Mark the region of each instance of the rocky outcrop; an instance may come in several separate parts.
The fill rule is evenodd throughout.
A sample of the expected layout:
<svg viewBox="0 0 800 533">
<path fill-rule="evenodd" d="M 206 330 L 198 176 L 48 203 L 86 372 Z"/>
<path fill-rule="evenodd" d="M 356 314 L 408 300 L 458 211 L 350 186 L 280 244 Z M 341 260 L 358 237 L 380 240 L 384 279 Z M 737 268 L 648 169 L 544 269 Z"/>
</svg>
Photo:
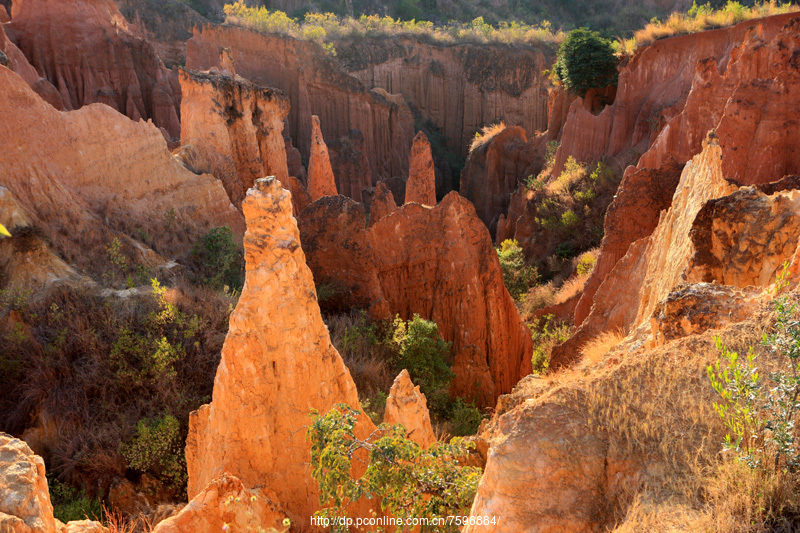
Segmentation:
<svg viewBox="0 0 800 533">
<path fill-rule="evenodd" d="M 44 461 L 33 453 L 24 441 L 0 433 L 0 530 L 17 533 L 55 533 L 56 525 L 46 479 Z"/>
<path fill-rule="evenodd" d="M 474 135 L 482 126 L 502 120 L 510 126 L 519 126 L 531 133 L 546 129 L 549 81 L 541 74 L 542 70 L 549 68 L 554 58 L 553 51 L 546 47 L 523 47 L 497 44 L 487 45 L 462 44 L 445 46 L 427 43 L 412 38 L 403 37 L 390 39 L 360 39 L 336 44 L 338 55 L 347 69 L 367 87 L 380 87 L 391 93 L 401 93 L 421 114 L 439 127 L 447 140 L 448 146 L 459 155 L 466 156 Z"/>
<path fill-rule="evenodd" d="M 345 72 L 336 60 L 326 54 L 313 42 L 297 40 L 286 36 L 262 34 L 238 27 L 224 25 L 199 27 L 187 44 L 187 68 L 201 70 L 219 67 L 219 49 L 225 47 L 231 50 L 239 74 L 259 85 L 279 88 L 290 96 L 291 108 L 288 117 L 288 132 L 305 159 L 310 157 L 312 142 L 312 114 L 319 117 L 324 137 L 330 141 L 344 137 L 353 129 L 358 129 L 363 135 L 373 183 L 380 177 L 405 176 L 408 171 L 408 151 L 414 134 L 413 117 L 402 97 L 396 98 L 382 90 L 368 91 L 357 79 Z"/>
<path fill-rule="evenodd" d="M 631 243 L 652 233 L 658 223 L 661 212 L 670 206 L 680 177 L 683 166 L 671 161 L 659 169 L 632 169 L 626 172 L 615 196 L 608 208 L 604 221 L 603 239 L 595 266 L 585 285 L 574 313 L 574 323 L 579 326 L 589 313 L 598 288 L 621 258 L 625 255 Z"/>
<path fill-rule="evenodd" d="M 754 287 L 740 289 L 727 285 L 703 283 L 681 284 L 657 305 L 651 320 L 653 343 L 657 345 L 663 344 L 672 340 L 702 333 L 708 330 L 721 328 L 726 325 L 742 322 L 754 313 L 760 303 L 761 289 Z"/>
<path fill-rule="evenodd" d="M 318 116 L 312 116 L 312 140 L 308 174 L 308 190 L 313 202 L 325 196 L 333 196 L 337 195 L 336 183 L 331 166 L 327 147 L 323 138 L 320 126 L 320 122 Z"/>
<path fill-rule="evenodd" d="M 635 219 L 652 220 L 658 205 L 646 207 L 642 203 L 647 197 L 636 197 L 646 190 L 667 192 L 664 186 L 675 174 L 673 161 L 684 162 L 696 154 L 707 131 L 714 128 L 723 154 L 722 170 L 727 179 L 739 184 L 764 184 L 800 168 L 800 159 L 790 140 L 798 136 L 797 121 L 783 112 L 783 101 L 797 100 L 798 74 L 789 50 L 797 48 L 799 20 L 788 14 L 742 23 L 733 27 L 659 41 L 639 51 L 620 74 L 620 87 L 615 103 L 596 116 L 582 108 L 580 100 L 573 103 L 563 131 L 556 166 L 562 165 L 568 155 L 587 161 L 602 158 L 624 164 L 635 154 L 644 152 L 636 168 L 628 167 L 614 204 L 634 203 L 646 208 Z M 619 258 L 623 256 L 632 240 L 625 237 L 623 241 L 603 243 L 597 266 L 576 309 L 575 323 L 580 324 L 588 314 L 597 288 Z M 633 196 L 626 191 L 634 180 L 643 184 Z M 647 235 L 650 224 L 644 224 L 633 236 Z M 605 235 L 625 235 L 610 228 L 607 217 Z M 643 182 L 653 173 L 651 186 Z"/>
<path fill-rule="evenodd" d="M 0 152 L 0 166 L 4 169 L 0 182 L 25 210 L 33 225 L 43 231 L 67 263 L 92 270 L 97 267 L 87 250 L 104 250 L 112 238 L 128 239 L 121 232 L 142 232 L 151 236 L 151 245 L 162 255 L 176 255 L 183 252 L 208 230 L 217 226 L 229 226 L 238 234 L 243 234 L 243 220 L 228 199 L 219 181 L 208 175 L 197 175 L 187 170 L 168 151 L 163 136 L 153 124 L 132 121 L 103 105 L 94 105 L 70 112 L 59 112 L 39 98 L 19 76 L 0 66 L 0 113 L 16 119 L 0 121 L 0 136 L 5 147 Z M 169 214 L 169 231 L 165 231 L 165 217 Z M 26 113 L 17 113 L 23 107 Z"/>
<path fill-rule="evenodd" d="M 790 260 L 798 246 L 800 235 L 800 191 L 793 190 L 768 196 L 751 186 L 742 188 L 730 195 L 707 202 L 700 211 L 694 221 L 690 233 L 693 251 L 685 276 L 688 281 L 716 283 L 737 287 L 766 286 L 774 282 L 786 261 Z"/>
<path fill-rule="evenodd" d="M 425 395 L 420 392 L 419 386 L 414 386 L 408 371 L 404 369 L 395 379 L 390 390 L 386 403 L 384 417 L 384 423 L 391 425 L 398 424 L 402 425 L 406 431 L 406 436 L 424 448 L 430 447 L 436 440 L 431 423 Z"/>
<path fill-rule="evenodd" d="M 685 277 L 685 271 L 694 253 L 690 234 L 696 217 L 707 201 L 730 194 L 738 188 L 725 180 L 721 172 L 722 151 L 715 137 L 710 133 L 703 151 L 685 165 L 669 209 L 661 215 L 659 222 L 652 234 L 631 244 L 625 256 L 620 259 L 597 291 L 591 311 L 582 325 L 572 338 L 552 351 L 551 366 L 565 365 L 577 358 L 580 347 L 602 331 L 621 330 L 626 335 L 641 325 L 648 325 L 657 304 L 666 297 Z"/>
<path fill-rule="evenodd" d="M 310 517 L 319 507 L 316 485 L 307 466 L 310 460 L 310 445 L 304 436 L 312 408 L 324 414 L 337 404 L 346 403 L 359 410 L 357 393 L 349 372 L 334 347 L 319 312 L 311 271 L 307 267 L 292 209 L 290 194 L 275 180 L 266 178 L 257 181 L 241 205 L 249 227 L 245 237 L 246 280 L 240 299 L 232 315 L 215 381 L 212 402 L 191 414 L 186 453 L 189 477 L 188 494 L 193 499 L 213 480 L 225 473 L 238 477 L 246 489 L 274 490 L 277 500 L 300 530 L 308 527 Z M 361 415 L 357 432 L 362 439 L 374 428 L 365 415 Z"/>
<path fill-rule="evenodd" d="M 161 522 L 153 529 L 153 533 L 182 533 L 190 531 L 194 533 L 217 533 L 221 531 L 254 531 L 267 530 L 282 531 L 286 529 L 283 521 L 288 518 L 280 506 L 260 489 L 247 489 L 239 479 L 229 474 L 223 474 L 208 485 L 198 494 L 176 515 Z"/>
<path fill-rule="evenodd" d="M 374 196 L 371 201 L 369 215 L 369 225 L 372 226 L 379 220 L 399 209 L 392 193 L 384 182 L 378 182 L 375 191 Z"/>
<path fill-rule="evenodd" d="M 405 198 L 405 204 L 415 202 L 423 205 L 432 206 L 436 205 L 436 189 L 434 167 L 430 144 L 424 132 L 418 132 L 414 138 L 411 150 L 409 164 L 409 176 L 406 183 Z"/>
<path fill-rule="evenodd" d="M 525 130 L 520 127 L 506 127 L 488 141 L 472 150 L 467 159 L 460 178 L 460 194 L 472 202 L 479 216 L 488 227 L 492 235 L 496 235 L 499 218 L 507 213 L 512 193 L 517 189 L 519 183 L 524 181 L 528 176 L 538 176 L 544 159 L 538 155 L 532 144 L 528 142 Z"/>
<path fill-rule="evenodd" d="M 482 406 L 493 404 L 498 395 L 509 391 L 520 378 L 531 371 L 531 337 L 504 285 L 496 253 L 486 228 L 477 216 L 471 203 L 456 193 L 450 193 L 433 209 L 414 202 L 371 217 L 369 229 L 365 232 L 362 215 L 334 231 L 326 229 L 325 221 L 338 218 L 332 211 L 313 224 L 300 220 L 301 241 L 316 279 L 327 279 L 341 287 L 360 286 L 362 294 L 381 294 L 388 306 L 389 316 L 396 314 L 407 320 L 415 314 L 436 322 L 443 337 L 453 342 L 455 378 L 450 392 L 474 399 Z M 301 214 L 301 219 L 315 212 L 315 203 Z M 375 298 L 361 299 L 360 306 L 368 308 Z M 373 271 L 379 284 L 372 288 L 372 277 L 363 273 Z M 355 209 L 341 200 L 339 210 Z M 362 246 L 364 233 L 369 253 Z M 334 202 L 327 202 L 325 207 L 334 209 Z"/>
<path fill-rule="evenodd" d="M 315 286 L 324 288 L 329 295 L 320 305 L 327 311 L 341 311 L 356 308 L 366 309 L 372 318 L 384 318 L 389 316 L 389 309 L 382 293 L 374 264 L 373 251 L 369 243 L 366 227 L 366 215 L 362 205 L 344 196 L 339 195 L 324 197 L 312 203 L 298 215 L 297 222 L 307 263 L 313 273 Z"/>
<path fill-rule="evenodd" d="M 289 110 L 289 99 L 282 91 L 260 87 L 238 76 L 233 72 L 223 73 L 180 70 L 180 81 L 183 94 L 181 142 L 183 146 L 192 146 L 197 154 L 205 163 L 205 170 L 212 173 L 221 180 L 231 200 L 235 205 L 240 206 L 246 192 L 258 178 L 273 174 L 284 183 L 288 177 L 287 160 L 282 132 L 284 120 Z"/>
<path fill-rule="evenodd" d="M 8 34 L 29 60 L 33 67 L 57 89 L 66 109 L 76 109 L 95 102 L 104 103 L 135 120 L 150 119 L 173 138 L 180 136 L 179 108 L 180 102 L 180 89 L 176 76 L 164 67 L 158 55 L 148 42 L 134 35 L 130 30 L 125 19 L 111 0 L 86 0 L 79 2 L 64 0 L 26 0 L 14 3 L 11 23 L 7 27 Z"/>
<path fill-rule="evenodd" d="M 373 187 L 372 174 L 366 146 L 366 141 L 363 134 L 360 130 L 351 130 L 347 135 L 328 143 L 330 161 L 336 183 L 336 190 L 341 194 L 349 197 L 364 204 L 363 190 Z"/>
<path fill-rule="evenodd" d="M 0 433 L 0 531 L 10 533 L 109 533 L 109 530 L 97 522 L 89 520 L 75 521 L 64 524 L 54 518 L 46 476 L 44 462 L 41 457 L 35 455 L 24 441 Z"/>
</svg>

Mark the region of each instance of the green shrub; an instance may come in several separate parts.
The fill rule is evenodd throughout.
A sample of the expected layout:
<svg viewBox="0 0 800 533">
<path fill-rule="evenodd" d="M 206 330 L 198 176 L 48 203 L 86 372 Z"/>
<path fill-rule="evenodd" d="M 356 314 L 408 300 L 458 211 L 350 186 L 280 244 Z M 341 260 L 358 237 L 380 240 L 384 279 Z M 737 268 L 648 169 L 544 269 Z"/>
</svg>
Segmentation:
<svg viewBox="0 0 800 533">
<path fill-rule="evenodd" d="M 449 418 L 452 436 L 460 436 L 475 435 L 483 418 L 480 410 L 475 406 L 473 402 L 468 403 L 461 398 L 456 398 L 451 405 Z"/>
<path fill-rule="evenodd" d="M 785 295 L 776 298 L 774 302 L 776 313 L 775 332 L 764 336 L 763 345 L 779 357 L 778 367 L 765 378 L 756 364 L 757 357 L 753 347 L 744 358 L 724 346 L 720 338 L 716 338 L 717 347 L 722 359 L 706 369 L 712 386 L 723 400 L 714 404 L 714 408 L 728 429 L 723 444 L 724 448 L 735 453 L 740 460 L 752 468 L 767 471 L 797 472 L 800 462 L 800 448 L 796 440 L 796 426 L 800 413 L 800 323 L 797 319 L 799 307 Z M 785 267 L 776 284 L 776 293 L 787 285 L 788 267 Z"/>
<path fill-rule="evenodd" d="M 618 76 L 617 65 L 617 60 L 610 42 L 604 39 L 596 32 L 583 28 L 579 28 L 568 33 L 559 48 L 554 69 L 557 76 L 565 88 L 583 97 L 589 89 L 616 85 Z"/>
<path fill-rule="evenodd" d="M 580 217 L 571 210 L 567 210 L 562 214 L 561 219 L 561 224 L 566 228 L 570 228 L 576 225 L 580 222 Z"/>
<path fill-rule="evenodd" d="M 481 475 L 480 468 L 460 466 L 459 460 L 468 454 L 470 445 L 456 437 L 449 443 L 436 443 L 426 450 L 407 438 L 403 426 L 380 425 L 382 431 L 373 433 L 365 441 L 357 438 L 354 431 L 358 413 L 346 405 L 339 405 L 323 416 L 314 412 L 306 434 L 311 443 L 311 470 L 318 485 L 322 509 L 314 515 L 324 519 L 339 517 L 352 517 L 351 504 L 363 498 L 373 499 L 387 515 L 403 519 L 468 515 Z M 352 475 L 354 460 L 360 465 L 368 454 L 366 472 L 356 480 Z M 454 532 L 460 530 L 456 524 L 437 526 L 435 531 Z M 348 526 L 335 521 L 329 530 L 336 532 L 348 532 Z"/>
<path fill-rule="evenodd" d="M 242 289 L 244 281 L 244 265 L 243 252 L 240 246 L 236 244 L 233 233 L 228 226 L 214 228 L 193 246 L 192 255 L 200 267 L 202 277 L 205 283 L 215 288 L 222 288 L 227 286 L 230 290 L 238 291 Z"/>
<path fill-rule="evenodd" d="M 515 301 L 519 301 L 529 288 L 537 282 L 538 278 L 538 274 L 536 268 L 526 265 L 524 254 L 517 240 L 510 239 L 502 242 L 500 247 L 497 251 L 500 265 L 503 275 L 504 283 L 509 293 Z"/>
<path fill-rule="evenodd" d="M 393 341 L 397 350 L 397 366 L 408 370 L 413 382 L 426 394 L 432 412 L 439 414 L 446 413 L 449 400 L 448 388 L 454 375 L 450 368 L 452 343 L 446 341 L 440 336 L 437 323 L 423 319 L 415 313 L 412 319 L 405 323 L 398 315 L 393 322 Z"/>
<path fill-rule="evenodd" d="M 102 504 L 99 500 L 87 496 L 84 492 L 59 482 L 57 478 L 51 474 L 47 474 L 47 479 L 51 502 L 53 506 L 53 512 L 55 517 L 65 523 L 77 520 L 87 520 L 85 519 L 100 521 L 103 517 L 103 509 Z"/>
<path fill-rule="evenodd" d="M 179 423 L 177 419 L 165 413 L 163 417 L 152 419 L 144 419 L 139 421 L 135 437 L 121 447 L 121 454 L 126 459 L 128 467 L 141 473 L 150 473 L 164 482 L 168 487 L 180 491 L 186 488 L 187 474 Z"/>
<path fill-rule="evenodd" d="M 566 341 L 571 336 L 571 329 L 568 325 L 556 323 L 554 315 L 550 314 L 533 320 L 528 326 L 531 333 L 533 344 L 532 365 L 534 374 L 540 374 L 545 373 L 549 365 L 549 361 L 550 353 L 553 347 Z"/>
<path fill-rule="evenodd" d="M 590 274 L 594 268 L 597 260 L 597 255 L 591 251 L 583 254 L 579 257 L 578 262 L 576 269 L 578 276 L 586 276 Z"/>
</svg>

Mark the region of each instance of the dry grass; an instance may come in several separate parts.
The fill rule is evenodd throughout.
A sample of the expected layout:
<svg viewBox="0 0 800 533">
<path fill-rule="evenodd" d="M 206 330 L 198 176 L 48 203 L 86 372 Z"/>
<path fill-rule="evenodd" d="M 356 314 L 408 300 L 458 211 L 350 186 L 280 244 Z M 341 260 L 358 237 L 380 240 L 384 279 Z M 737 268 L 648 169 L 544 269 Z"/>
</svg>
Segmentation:
<svg viewBox="0 0 800 533">
<path fill-rule="evenodd" d="M 653 531 L 721 531 L 740 532 L 793 531 L 799 517 L 800 485 L 796 477 L 759 473 L 742 466 L 731 457 L 721 453 L 725 427 L 712 406 L 717 397 L 706 376 L 706 367 L 720 359 L 713 338 L 718 334 L 730 349 L 744 354 L 753 345 L 759 354 L 759 367 L 765 375 L 775 368 L 777 358 L 760 344 L 763 333 L 771 330 L 775 314 L 766 305 L 747 322 L 673 341 L 657 348 L 638 347 L 631 339 L 619 344 L 622 334 L 610 332 L 585 349 L 585 361 L 573 368 L 547 374 L 537 379 L 523 380 L 512 395 L 520 397 L 507 403 L 513 405 L 527 401 L 528 405 L 559 404 L 568 406 L 585 419 L 585 427 L 607 442 L 610 463 L 644 471 L 641 486 L 631 486 L 631 494 L 617 493 L 617 510 L 609 510 L 611 524 L 616 523 L 616 531 L 630 532 Z"/>
<path fill-rule="evenodd" d="M 558 290 L 554 298 L 554 304 L 560 304 L 579 294 L 583 291 L 585 283 L 588 279 L 589 275 L 580 276 L 576 274 L 566 280 Z"/>
<path fill-rule="evenodd" d="M 534 286 L 529 289 L 524 298 L 518 304 L 520 314 L 524 322 L 530 322 L 533 318 L 534 311 L 553 305 L 556 301 L 556 295 L 557 289 L 552 281 L 545 284 Z"/>
<path fill-rule="evenodd" d="M 326 317 L 326 323 L 328 327 L 333 345 L 337 348 L 351 374 L 356 386 L 359 396 L 362 400 L 372 398 L 380 392 L 387 393 L 395 376 L 391 372 L 390 365 L 392 354 L 391 348 L 384 343 L 385 335 L 385 325 L 380 323 L 370 323 L 364 313 L 351 312 Z"/>
<path fill-rule="evenodd" d="M 140 515 L 136 517 L 127 517 L 115 510 L 103 507 L 104 513 L 104 521 L 109 533 L 151 533 L 154 527 L 146 517 Z"/>
<path fill-rule="evenodd" d="M 624 333 L 620 330 L 614 330 L 601 333 L 581 348 L 581 358 L 579 366 L 584 367 L 593 366 L 604 358 L 609 351 L 620 343 L 625 337 Z"/>
<path fill-rule="evenodd" d="M 800 8 L 796 4 L 782 3 L 773 0 L 747 7 L 735 2 L 729 2 L 719 9 L 712 9 L 706 6 L 700 6 L 695 10 L 685 13 L 674 12 L 664 21 L 653 20 L 642 29 L 635 32 L 632 38 L 618 41 L 620 51 L 625 54 L 631 54 L 638 48 L 652 43 L 657 40 L 669 37 L 699 32 L 712 29 L 731 26 L 743 21 L 796 11 Z"/>
<path fill-rule="evenodd" d="M 470 154 L 476 150 L 488 145 L 494 137 L 506 129 L 505 123 L 501 121 L 501 122 L 483 127 L 480 131 L 476 133 L 470 147 Z"/>
</svg>

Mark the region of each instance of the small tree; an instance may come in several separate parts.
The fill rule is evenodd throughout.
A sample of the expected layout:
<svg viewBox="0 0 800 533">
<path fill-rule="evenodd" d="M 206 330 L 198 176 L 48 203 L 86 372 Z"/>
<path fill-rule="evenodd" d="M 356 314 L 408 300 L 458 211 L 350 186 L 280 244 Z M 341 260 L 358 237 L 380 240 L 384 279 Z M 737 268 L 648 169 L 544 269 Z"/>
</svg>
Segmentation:
<svg viewBox="0 0 800 533">
<path fill-rule="evenodd" d="M 427 396 L 432 410 L 440 414 L 447 409 L 449 401 L 448 389 L 454 374 L 450 368 L 452 343 L 446 341 L 441 337 L 436 323 L 422 318 L 415 313 L 410 321 L 405 322 L 398 316 L 394 319 L 392 340 L 397 350 L 397 366 L 407 369 L 412 379 Z"/>
<path fill-rule="evenodd" d="M 559 48 L 554 69 L 556 76 L 567 89 L 583 97 L 589 89 L 616 85 L 618 80 L 617 61 L 611 43 L 603 38 L 596 32 L 583 28 L 570 31 Z"/>
<path fill-rule="evenodd" d="M 416 529 L 406 523 L 409 518 L 432 518 L 468 515 L 482 473 L 479 468 L 460 465 L 473 445 L 455 437 L 448 443 L 436 443 L 426 450 L 406 437 L 404 428 L 399 425 L 389 426 L 385 424 L 364 440 L 357 438 L 354 432 L 358 413 L 345 404 L 340 404 L 325 415 L 312 412 L 312 422 L 307 431 L 307 437 L 311 442 L 311 460 L 312 474 L 319 486 L 320 502 L 324 507 L 315 515 L 332 520 L 331 532 L 347 532 L 349 527 L 340 521 L 333 522 L 334 517 L 346 517 L 352 512 L 347 509 L 353 503 L 363 498 L 378 500 L 381 510 L 398 519 L 403 519 L 404 525 L 396 528 L 390 526 L 389 531 L 411 531 Z M 354 459 L 360 463 L 364 454 L 369 455 L 366 470 L 357 480 L 351 474 Z M 457 525 L 444 523 L 431 528 L 423 527 L 422 531 L 458 531 Z M 383 527 L 375 531 L 387 531 Z"/>
<path fill-rule="evenodd" d="M 519 301 L 529 288 L 538 281 L 538 273 L 536 268 L 526 265 L 523 251 L 516 239 L 507 239 L 501 243 L 500 247 L 497 251 L 505 285 L 509 293 L 515 301 Z"/>
</svg>

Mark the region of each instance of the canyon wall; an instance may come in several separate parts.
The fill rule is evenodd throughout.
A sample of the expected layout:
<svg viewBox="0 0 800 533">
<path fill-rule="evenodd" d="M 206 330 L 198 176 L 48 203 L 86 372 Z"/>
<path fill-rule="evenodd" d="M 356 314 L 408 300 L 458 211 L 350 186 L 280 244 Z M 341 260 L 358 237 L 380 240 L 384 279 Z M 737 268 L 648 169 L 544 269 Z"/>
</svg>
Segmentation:
<svg viewBox="0 0 800 533">
<path fill-rule="evenodd" d="M 348 71 L 367 87 L 379 87 L 389 92 L 402 94 L 421 114 L 439 127 L 447 140 L 448 146 L 459 155 L 466 156 L 474 135 L 482 126 L 502 120 L 509 126 L 520 126 L 530 133 L 545 130 L 547 125 L 549 81 L 540 73 L 552 65 L 555 57 L 554 50 L 544 46 L 533 48 L 499 44 L 483 45 L 476 44 L 442 45 L 427 44 L 415 39 L 402 37 L 386 39 L 364 38 L 336 44 L 337 56 Z"/>
<path fill-rule="evenodd" d="M 219 67 L 219 54 L 222 47 L 230 48 L 239 74 L 257 84 L 281 89 L 291 97 L 291 107 L 288 117 L 288 133 L 305 158 L 309 159 L 312 142 L 312 115 L 318 115 L 324 137 L 330 142 L 347 136 L 351 130 L 358 129 L 363 135 L 373 183 L 380 177 L 406 176 L 408 171 L 408 155 L 414 133 L 413 120 L 411 113 L 404 101 L 381 90 L 369 91 L 355 78 L 346 73 L 334 58 L 327 55 L 314 43 L 284 36 L 263 34 L 239 27 L 224 25 L 199 27 L 187 44 L 187 68 L 201 70 Z"/>
<path fill-rule="evenodd" d="M 285 118 L 289 110 L 289 99 L 282 91 L 258 86 L 232 73 L 200 72 L 181 69 L 180 74 L 181 88 L 183 92 L 181 144 L 185 148 L 191 146 L 199 160 L 198 165 L 202 171 L 211 173 L 221 180 L 231 200 L 235 205 L 240 206 L 246 192 L 258 178 L 273 175 L 285 182 L 288 177 L 287 159 L 282 131 Z"/>
<path fill-rule="evenodd" d="M 126 21 L 111 0 L 89 0 L 78 2 L 63 0 L 15 0 L 12 10 L 12 22 L 5 27 L 9 36 L 26 56 L 33 67 L 56 88 L 66 109 L 77 109 L 85 105 L 97 102 L 106 104 L 134 120 L 151 119 L 173 139 L 180 136 L 179 108 L 181 95 L 176 74 L 165 68 L 154 48 L 145 40 L 135 36 L 129 29 Z"/>
<path fill-rule="evenodd" d="M 616 102 L 596 117 L 583 111 L 578 101 L 573 103 L 563 134 L 558 159 L 569 153 L 589 160 L 603 156 L 612 158 L 625 146 L 646 150 L 635 167 L 626 170 L 619 192 L 605 222 L 605 234 L 596 268 L 576 309 L 575 322 L 580 325 L 590 311 L 596 290 L 633 241 L 650 232 L 645 228 L 624 238 L 616 227 L 621 219 L 641 220 L 651 219 L 667 206 L 661 202 L 648 206 L 630 196 L 641 194 L 629 182 L 642 179 L 642 173 L 653 182 L 645 187 L 666 198 L 676 175 L 675 162 L 682 163 L 698 153 L 701 139 L 713 128 L 722 154 L 722 172 L 726 179 L 739 184 L 766 183 L 800 171 L 800 152 L 795 145 L 800 132 L 795 103 L 800 97 L 800 76 L 794 51 L 800 47 L 800 18 L 795 14 L 775 16 L 739 24 L 733 27 L 659 41 L 639 52 L 621 72 Z M 577 132 L 588 134 L 611 118 L 613 127 L 607 144 L 592 147 L 576 138 Z M 647 113 L 660 118 L 649 123 L 656 128 L 646 135 L 643 124 Z M 696 61 L 690 65 L 682 63 L 685 51 Z M 659 81 L 664 70 L 670 73 L 666 85 Z M 668 105 L 664 97 L 672 93 L 676 102 Z"/>
<path fill-rule="evenodd" d="M 257 487 L 277 494 L 277 501 L 300 530 L 307 530 L 311 516 L 320 506 L 315 482 L 308 467 L 311 447 L 304 434 L 313 408 L 324 414 L 341 402 L 359 410 L 358 394 L 349 372 L 330 340 L 329 333 L 321 317 L 311 272 L 307 266 L 292 208 L 290 194 L 273 177 L 256 180 L 242 204 L 248 227 L 244 240 L 246 267 L 245 284 L 230 323 L 215 381 L 212 401 L 191 414 L 186 450 L 189 479 L 188 494 L 192 499 L 211 481 L 226 473 L 236 476 L 248 490 Z M 363 413 L 357 428 L 359 438 L 364 438 L 375 428 Z"/>
<path fill-rule="evenodd" d="M 189 171 L 172 156 L 159 129 L 150 123 L 132 121 L 104 105 L 89 105 L 75 111 L 59 112 L 43 100 L 15 73 L 0 65 L 0 110 L 4 116 L 15 116 L 14 120 L 0 120 L 0 165 L 4 169 L 0 182 L 25 209 L 33 225 L 42 230 L 67 261 L 73 265 L 92 269 L 92 255 L 86 250 L 104 250 L 113 237 L 140 232 L 151 236 L 151 246 L 161 254 L 173 256 L 184 252 L 201 236 L 213 227 L 227 225 L 240 235 L 245 231 L 242 217 L 231 204 L 220 182 L 211 175 L 197 175 Z M 169 231 L 165 231 L 165 217 L 169 213 L 171 221 Z"/>
<path fill-rule="evenodd" d="M 380 184 L 378 197 L 387 199 L 392 205 L 372 214 L 368 230 L 363 208 L 351 200 L 340 197 L 326 197 L 312 204 L 299 217 L 302 244 L 317 283 L 326 283 L 339 288 L 343 305 L 366 308 L 376 318 L 388 318 L 396 314 L 407 320 L 415 314 L 436 322 L 443 337 L 453 343 L 455 377 L 451 389 L 451 393 L 475 399 L 482 406 L 493 404 L 498 395 L 509 392 L 520 378 L 531 372 L 531 337 L 504 285 L 497 255 L 485 226 L 477 216 L 471 203 L 456 193 L 450 193 L 434 208 L 411 202 L 397 209 L 386 188 Z M 330 220 L 336 221 L 335 230 L 330 229 Z"/>
</svg>

